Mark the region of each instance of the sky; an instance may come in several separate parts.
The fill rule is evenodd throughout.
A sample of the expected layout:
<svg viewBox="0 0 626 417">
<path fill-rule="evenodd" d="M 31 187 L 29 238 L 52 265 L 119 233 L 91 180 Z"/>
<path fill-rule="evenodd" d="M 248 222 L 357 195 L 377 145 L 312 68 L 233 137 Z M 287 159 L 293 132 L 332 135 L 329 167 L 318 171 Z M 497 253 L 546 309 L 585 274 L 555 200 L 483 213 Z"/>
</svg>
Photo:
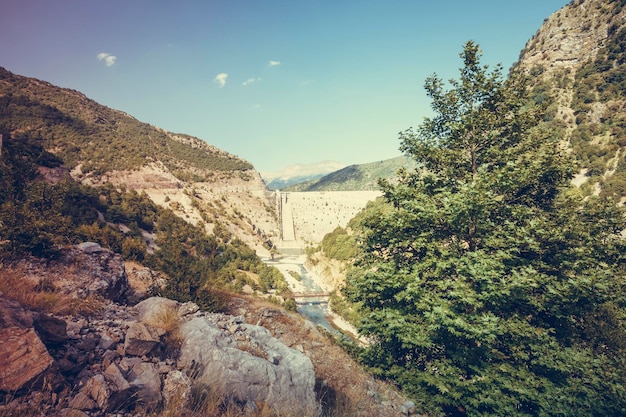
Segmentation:
<svg viewBox="0 0 626 417">
<path fill-rule="evenodd" d="M 426 78 L 435 73 L 443 79 L 457 78 L 463 44 L 472 39 L 483 51 L 482 62 L 492 67 L 500 63 L 506 71 L 516 62 L 522 49 L 548 16 L 569 3 L 565 0 L 504 1 L 500 0 L 360 0 L 223 0 L 0 0 L 0 66 L 16 74 L 38 78 L 59 86 L 78 90 L 103 105 L 123 111 L 139 120 L 174 132 L 192 135 L 251 162 L 259 172 L 274 171 L 290 165 L 332 160 L 346 165 L 378 161 L 400 155 L 398 133 L 419 124 L 432 113 L 423 85 Z"/>
</svg>

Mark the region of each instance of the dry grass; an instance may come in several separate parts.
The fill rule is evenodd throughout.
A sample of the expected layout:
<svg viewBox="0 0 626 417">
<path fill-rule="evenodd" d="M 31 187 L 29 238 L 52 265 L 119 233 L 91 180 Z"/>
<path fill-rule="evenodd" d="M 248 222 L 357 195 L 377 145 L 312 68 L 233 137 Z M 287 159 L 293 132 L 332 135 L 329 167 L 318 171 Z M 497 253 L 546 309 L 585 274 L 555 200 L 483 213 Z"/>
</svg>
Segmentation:
<svg viewBox="0 0 626 417">
<path fill-rule="evenodd" d="M 163 340 L 165 344 L 172 348 L 178 348 L 181 346 L 183 338 L 180 332 L 181 319 L 176 308 L 174 307 L 165 307 L 156 314 L 149 317 L 145 322 L 153 326 L 161 329 L 165 331 L 165 334 Z"/>
<path fill-rule="evenodd" d="M 237 343 L 237 349 L 248 353 L 254 356 L 267 360 L 268 358 L 267 352 L 263 348 L 263 347 L 256 343 L 247 340 L 245 341 L 241 341 Z"/>
<path fill-rule="evenodd" d="M 253 403 L 244 404 L 234 399 L 230 396 L 216 390 L 212 387 L 201 385 L 197 385 L 192 388 L 192 394 L 191 401 L 187 401 L 183 399 L 174 399 L 165 410 L 151 417 L 314 417 L 316 413 L 281 412 L 271 409 L 270 405 L 263 401 L 257 401 Z M 290 407 L 284 407 L 285 410 Z"/>
<path fill-rule="evenodd" d="M 71 314 L 95 314 L 103 308 L 103 303 L 100 298 L 94 295 L 87 296 L 85 299 L 81 299 L 57 292 L 52 282 L 44 278 L 36 282 L 28 277 L 23 267 L 19 266 L 15 267 L 2 265 L 0 268 L 0 292 L 10 299 L 29 309 L 58 315 Z"/>
</svg>

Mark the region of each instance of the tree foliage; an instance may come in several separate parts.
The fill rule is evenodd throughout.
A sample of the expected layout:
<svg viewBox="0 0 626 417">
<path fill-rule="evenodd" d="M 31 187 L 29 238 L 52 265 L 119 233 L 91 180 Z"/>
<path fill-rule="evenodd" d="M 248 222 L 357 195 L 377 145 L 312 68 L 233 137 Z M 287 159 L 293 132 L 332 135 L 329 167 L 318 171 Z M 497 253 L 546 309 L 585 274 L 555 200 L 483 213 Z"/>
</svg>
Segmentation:
<svg viewBox="0 0 626 417">
<path fill-rule="evenodd" d="M 518 78 L 503 79 L 500 66 L 492 70 L 481 64 L 479 46 L 469 41 L 461 54 L 463 62 L 459 79 L 449 81 L 450 89 L 434 74 L 424 84 L 435 114 L 418 127 L 401 133 L 401 149 L 423 168 L 400 172 L 398 183 L 380 181 L 387 206 L 373 210 L 362 222 L 363 256 L 348 275 L 345 292 L 349 300 L 362 305 L 360 330 L 374 341 L 362 358 L 378 373 L 395 379 L 432 414 L 508 415 L 623 415 L 626 411 L 626 391 L 621 383 L 626 370 L 624 333 L 624 242 L 619 233 L 626 227 L 622 210 L 598 198 L 583 199 L 577 190 L 568 189 L 573 167 L 565 154 L 558 149 L 557 138 L 538 124 L 546 109 L 528 100 L 526 85 Z"/>
<path fill-rule="evenodd" d="M 325 235 L 321 243 L 321 247 L 325 255 L 332 259 L 343 261 L 349 260 L 355 257 L 357 253 L 357 250 L 354 237 L 345 229 L 339 226 L 331 232 Z"/>
</svg>

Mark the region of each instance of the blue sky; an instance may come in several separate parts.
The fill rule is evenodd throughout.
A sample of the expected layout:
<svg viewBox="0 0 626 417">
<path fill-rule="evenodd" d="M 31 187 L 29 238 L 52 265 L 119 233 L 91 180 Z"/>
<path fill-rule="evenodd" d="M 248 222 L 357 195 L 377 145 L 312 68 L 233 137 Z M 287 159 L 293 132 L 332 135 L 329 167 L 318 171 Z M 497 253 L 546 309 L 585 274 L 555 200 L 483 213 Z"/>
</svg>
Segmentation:
<svg viewBox="0 0 626 417">
<path fill-rule="evenodd" d="M 457 77 L 462 47 L 469 39 L 478 43 L 484 52 L 483 62 L 490 65 L 501 63 L 506 70 L 518 59 L 520 51 L 548 16 L 569 2 L 562 0 L 532 0 L 522 1 L 412 0 L 361 1 L 345 0 L 268 0 L 264 1 L 168 0 L 0 0 L 0 65 L 17 74 L 39 78 L 60 86 L 75 89 L 104 105 L 127 112 L 139 120 L 176 132 L 191 134 L 251 162 L 260 171 L 276 170 L 291 164 L 333 160 L 346 164 L 373 162 L 399 155 L 398 132 L 420 123 L 431 111 L 423 87 L 425 78 L 435 73 L 446 79 Z"/>
</svg>

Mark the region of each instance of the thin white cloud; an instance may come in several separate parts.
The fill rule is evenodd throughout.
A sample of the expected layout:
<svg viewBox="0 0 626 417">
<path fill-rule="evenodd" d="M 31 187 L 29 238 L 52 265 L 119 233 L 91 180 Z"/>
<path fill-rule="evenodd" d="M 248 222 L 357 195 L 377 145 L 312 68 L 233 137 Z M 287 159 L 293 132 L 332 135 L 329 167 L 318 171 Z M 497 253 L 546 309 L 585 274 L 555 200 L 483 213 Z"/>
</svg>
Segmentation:
<svg viewBox="0 0 626 417">
<path fill-rule="evenodd" d="M 224 87 L 225 84 L 229 75 L 226 73 L 220 73 L 218 74 L 217 74 L 213 81 L 214 82 L 218 84 L 219 84 L 220 88 Z"/>
<path fill-rule="evenodd" d="M 280 61 L 270 60 L 268 64 L 271 67 L 280 65 L 281 63 Z"/>
<path fill-rule="evenodd" d="M 247 86 L 261 81 L 261 78 L 250 78 L 246 80 L 242 83 L 243 86 Z"/>
<path fill-rule="evenodd" d="M 97 55 L 97 59 L 104 62 L 107 67 L 111 67 L 112 66 L 116 63 L 117 57 L 108 53 L 102 52 Z"/>
</svg>

